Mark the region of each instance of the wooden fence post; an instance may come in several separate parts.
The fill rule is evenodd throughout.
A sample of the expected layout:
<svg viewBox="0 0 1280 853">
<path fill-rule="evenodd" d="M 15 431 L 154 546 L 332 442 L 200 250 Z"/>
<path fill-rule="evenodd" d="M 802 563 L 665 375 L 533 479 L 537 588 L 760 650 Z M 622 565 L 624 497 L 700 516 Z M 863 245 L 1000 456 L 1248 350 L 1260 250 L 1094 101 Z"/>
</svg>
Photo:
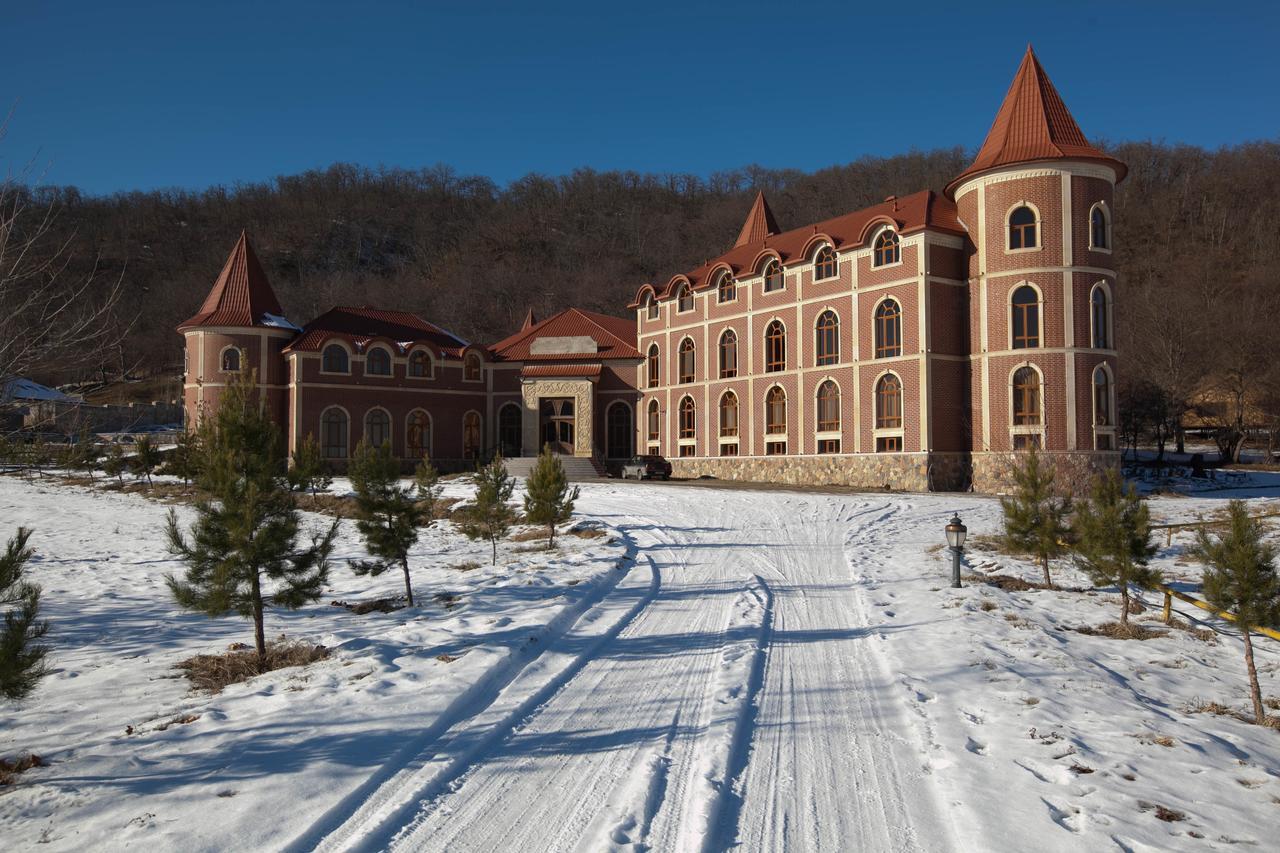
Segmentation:
<svg viewBox="0 0 1280 853">
<path fill-rule="evenodd" d="M 1164 624 L 1168 625 L 1171 620 L 1171 611 L 1172 595 L 1168 590 L 1164 590 L 1163 612 L 1162 616 Z"/>
</svg>

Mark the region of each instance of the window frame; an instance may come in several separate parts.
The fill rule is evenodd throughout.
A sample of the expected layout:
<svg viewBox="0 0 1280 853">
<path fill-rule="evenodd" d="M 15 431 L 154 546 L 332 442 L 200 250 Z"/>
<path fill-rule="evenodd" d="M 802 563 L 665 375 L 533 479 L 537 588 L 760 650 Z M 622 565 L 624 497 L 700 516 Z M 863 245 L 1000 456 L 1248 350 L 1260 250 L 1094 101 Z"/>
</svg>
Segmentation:
<svg viewBox="0 0 1280 853">
<path fill-rule="evenodd" d="M 661 412 L 658 398 L 650 398 L 650 403 L 646 407 L 646 445 L 655 446 L 661 442 Z"/>
<path fill-rule="evenodd" d="M 322 459 L 349 459 L 351 451 L 350 413 L 343 407 L 332 403 L 322 411 L 319 418 L 320 448 Z M 327 417 L 332 413 L 340 414 L 343 418 L 342 423 L 343 443 L 341 455 L 329 453 L 330 449 L 338 446 L 329 442 L 331 436 L 327 430 Z"/>
<path fill-rule="evenodd" d="M 432 445 L 433 420 L 430 412 L 418 406 L 405 415 L 405 451 L 407 458 L 414 459 L 430 458 L 433 450 Z M 415 446 L 411 443 L 411 439 L 417 426 L 413 422 L 414 416 L 420 414 L 425 418 L 425 426 L 422 430 L 422 435 L 425 439 L 424 443 L 416 449 L 420 452 L 415 453 Z"/>
<path fill-rule="evenodd" d="M 677 384 L 690 384 L 696 382 L 696 345 L 691 336 L 686 336 L 680 342 L 677 353 Z"/>
<path fill-rule="evenodd" d="M 392 354 L 385 345 L 377 344 L 368 347 L 364 357 L 364 375 L 380 378 L 392 378 L 394 375 L 394 359 Z M 385 373 L 379 372 L 373 372 L 370 368 L 370 358 L 376 353 L 381 353 L 385 358 L 385 362 L 387 370 Z"/>
<path fill-rule="evenodd" d="M 877 302 L 872 313 L 873 321 L 873 359 L 900 358 L 904 352 L 903 339 L 903 310 L 897 298 L 892 296 L 885 296 Z M 886 330 L 891 330 L 896 341 L 893 345 L 887 344 Z M 892 315 L 882 315 L 882 311 L 891 304 L 895 310 Z"/>
<path fill-rule="evenodd" d="M 676 293 L 676 314 L 685 314 L 693 312 L 696 307 L 696 301 L 692 288 L 688 282 L 682 282 L 678 287 Z"/>
<path fill-rule="evenodd" d="M 1043 294 L 1038 286 L 1028 281 L 1020 281 L 1010 290 L 1008 299 L 1009 313 L 1009 350 L 1042 349 L 1044 344 L 1043 338 L 1044 304 Z M 1025 290 L 1030 291 L 1035 297 L 1034 303 L 1019 304 L 1015 301 L 1020 293 Z M 1029 310 L 1034 312 L 1034 337 L 1027 333 L 1027 315 Z M 1020 320 L 1024 333 L 1020 338 L 1016 332 Z"/>
<path fill-rule="evenodd" d="M 717 404 L 718 418 L 718 436 L 722 443 L 738 443 L 741 431 L 741 407 L 736 393 L 730 388 L 721 394 Z M 726 413 L 732 411 L 732 425 L 726 424 Z"/>
<path fill-rule="evenodd" d="M 785 372 L 787 360 L 786 329 L 785 325 L 780 318 L 774 317 L 766 325 L 764 331 L 764 346 L 763 353 L 765 373 Z M 776 328 L 777 334 L 773 333 Z"/>
<path fill-rule="evenodd" d="M 1042 219 L 1040 212 L 1036 206 L 1025 200 L 1019 200 L 1007 210 L 1004 218 L 1005 238 L 1005 253 L 1018 253 L 1039 251 L 1043 246 Z M 1013 215 L 1024 208 L 1032 214 L 1032 222 L 1015 225 L 1013 221 Z M 1024 244 L 1017 247 L 1013 246 L 1015 226 L 1018 230 L 1019 240 Z M 1028 228 L 1031 229 L 1032 245 L 1026 245 L 1025 240 Z"/>
<path fill-rule="evenodd" d="M 834 248 L 829 244 L 821 244 L 814 253 L 813 264 L 814 281 L 828 281 L 839 277 L 839 264 Z M 830 273 L 823 274 L 828 268 Z"/>
<path fill-rule="evenodd" d="M 828 438 L 838 438 L 841 432 L 842 422 L 842 394 L 838 383 L 832 378 L 828 377 L 823 379 L 816 388 L 815 397 L 815 431 L 819 439 Z M 824 403 L 829 407 L 834 407 L 834 421 L 829 417 L 824 421 Z M 824 396 L 824 390 L 829 389 L 834 392 L 834 396 Z M 833 414 L 830 410 L 826 414 Z"/>
<path fill-rule="evenodd" d="M 1089 217 L 1089 251 L 1110 254 L 1112 250 L 1112 234 L 1110 213 L 1105 201 L 1098 201 L 1090 208 Z M 1104 243 L 1100 244 L 1096 241 L 1096 234 L 1094 218 L 1095 213 L 1101 217 Z"/>
<path fill-rule="evenodd" d="M 738 374 L 738 337 L 735 329 L 727 326 L 720 334 L 717 347 L 718 369 L 718 379 L 729 379 L 736 378 Z M 726 354 L 731 355 L 731 359 L 726 359 Z"/>
<path fill-rule="evenodd" d="M 406 378 L 416 380 L 428 380 L 434 378 L 435 368 L 435 358 L 429 350 L 423 347 L 416 347 L 410 350 L 406 359 Z M 421 374 L 413 373 L 415 360 L 420 357 L 425 363 L 425 371 Z"/>
<path fill-rule="evenodd" d="M 771 256 L 761 265 L 762 293 L 766 294 L 786 291 L 785 274 L 781 262 L 777 257 Z M 776 286 L 770 287 L 770 280 L 776 280 Z"/>
<path fill-rule="evenodd" d="M 722 304 L 733 303 L 737 301 L 737 284 L 731 272 L 726 269 L 720 276 L 717 282 L 716 288 L 717 294 L 717 304 Z"/>
<path fill-rule="evenodd" d="M 652 342 L 649 347 L 646 356 L 646 388 L 657 388 L 661 386 L 661 375 L 660 348 L 657 342 Z"/>
<path fill-rule="evenodd" d="M 695 444 L 696 440 L 697 419 L 695 402 L 692 394 L 684 394 L 678 403 L 677 432 L 678 444 L 683 445 Z"/>
<path fill-rule="evenodd" d="M 372 406 L 366 412 L 362 422 L 362 439 L 375 448 L 380 447 L 385 443 L 392 446 L 394 451 L 394 432 L 393 419 L 389 411 L 381 406 Z M 381 414 L 385 421 L 386 434 L 382 441 L 375 444 L 371 438 L 371 418 L 376 414 Z"/>
<path fill-rule="evenodd" d="M 334 340 L 330 340 L 321 347 L 320 374 L 350 376 L 353 353 L 344 343 Z M 342 351 L 345 366 L 340 370 L 330 369 L 328 365 L 328 354 L 331 349 L 336 349 Z"/>
<path fill-rule="evenodd" d="M 1115 450 L 1117 429 L 1115 380 L 1109 363 L 1103 362 L 1095 366 L 1091 376 L 1091 396 L 1093 415 L 1094 450 Z M 1102 398 L 1106 413 L 1106 421 L 1099 421 L 1100 410 L 1099 402 Z M 1101 436 L 1107 436 L 1110 447 L 1106 448 L 1099 447 Z M 1099 375 L 1105 378 L 1105 385 L 1099 385 L 1098 380 Z M 1101 389 L 1105 389 L 1105 395 L 1099 393 Z"/>
<path fill-rule="evenodd" d="M 893 227 L 885 227 L 877 233 L 872 243 L 872 269 L 878 269 L 891 267 L 902 263 L 901 256 L 901 238 Z"/>
<path fill-rule="evenodd" d="M 815 346 L 814 350 L 815 366 L 831 366 L 840 364 L 840 322 L 838 313 L 833 309 L 824 307 L 815 320 Z M 831 323 L 824 328 L 823 321 L 829 317 Z M 824 339 L 831 350 L 824 352 Z"/>
<path fill-rule="evenodd" d="M 660 305 L 655 295 L 651 292 L 646 295 L 644 307 L 645 311 L 645 320 L 651 322 L 660 319 Z"/>
<path fill-rule="evenodd" d="M 905 396 L 903 383 L 901 377 L 893 371 L 887 371 L 878 376 L 873 386 L 873 432 L 876 436 L 887 435 L 902 435 L 905 427 Z M 897 401 L 892 404 L 896 408 L 896 412 L 888 411 L 886 400 Z M 895 389 L 890 394 L 886 391 L 891 381 Z"/>
<path fill-rule="evenodd" d="M 241 347 L 231 344 L 223 347 L 219 353 L 218 362 L 218 368 L 220 373 L 228 373 L 237 374 L 241 372 L 246 359 L 244 351 Z M 228 354 L 233 352 L 235 353 L 236 361 L 237 366 L 233 369 L 226 367 L 226 359 Z"/>
<path fill-rule="evenodd" d="M 463 354 L 462 365 L 462 381 L 473 383 L 484 383 L 484 365 L 483 358 L 476 351 L 471 351 Z M 475 376 L 470 376 L 471 370 L 474 364 Z"/>
<path fill-rule="evenodd" d="M 1090 309 L 1090 342 L 1093 349 L 1114 350 L 1112 299 L 1109 284 L 1105 280 L 1095 283 L 1091 289 L 1089 301 Z M 1100 294 L 1102 298 L 1102 312 L 1103 340 L 1099 343 L 1098 304 L 1095 299 Z"/>
<path fill-rule="evenodd" d="M 1014 449 L 1024 449 L 1017 447 L 1019 440 L 1026 441 L 1021 437 L 1034 436 L 1040 450 L 1045 447 L 1046 423 L 1046 406 L 1044 377 L 1040 367 L 1030 362 L 1023 362 L 1013 367 L 1009 374 L 1009 406 L 1010 446 Z M 1018 379 L 1023 370 L 1035 378 L 1035 386 L 1019 385 Z M 1028 399 L 1033 399 L 1035 404 L 1033 412 L 1023 407 Z M 1034 389 L 1033 395 L 1027 393 L 1023 388 Z"/>
<path fill-rule="evenodd" d="M 764 436 L 769 437 L 781 436 L 785 442 L 787 434 L 787 397 L 785 389 L 781 385 L 775 384 L 766 389 L 764 400 Z M 780 406 L 781 420 L 777 421 L 771 420 L 771 408 L 775 406 Z M 775 399 L 775 393 L 780 395 L 780 399 Z"/>
</svg>

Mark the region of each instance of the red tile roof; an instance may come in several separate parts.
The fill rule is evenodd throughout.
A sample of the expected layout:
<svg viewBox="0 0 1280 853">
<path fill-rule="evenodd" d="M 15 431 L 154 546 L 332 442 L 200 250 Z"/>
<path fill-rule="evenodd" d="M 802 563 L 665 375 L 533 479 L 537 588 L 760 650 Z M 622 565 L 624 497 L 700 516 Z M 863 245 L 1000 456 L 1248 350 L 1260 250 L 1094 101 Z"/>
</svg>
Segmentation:
<svg viewBox="0 0 1280 853">
<path fill-rule="evenodd" d="M 654 288 L 659 298 L 672 295 L 675 283 L 687 278 L 695 290 L 711 286 L 721 269 L 729 269 L 735 276 L 754 273 L 764 255 L 776 255 L 785 266 L 808 260 L 817 241 L 830 241 L 837 249 L 864 245 L 879 224 L 890 224 L 900 233 L 909 233 L 927 228 L 962 235 L 966 233 L 958 218 L 954 202 L 931 191 L 922 191 L 902 198 L 891 198 L 880 204 L 796 229 L 735 246 L 724 254 L 681 276 L 674 277 L 664 286 Z M 628 307 L 637 308 L 646 284 Z"/>
<path fill-rule="evenodd" d="M 738 247 L 763 241 L 766 237 L 780 233 L 780 229 L 762 191 L 758 193 L 746 220 L 734 245 Z"/>
<path fill-rule="evenodd" d="M 567 361 L 622 359 L 641 359 L 636 347 L 636 329 L 634 320 L 616 317 L 570 308 L 534 324 L 491 346 L 490 351 L 496 359 L 511 361 Z M 532 353 L 531 348 L 536 339 L 549 337 L 589 337 L 596 343 L 597 351 L 593 353 Z"/>
<path fill-rule="evenodd" d="M 360 349 L 376 339 L 384 339 L 407 350 L 407 344 L 425 343 L 436 352 L 458 357 L 468 345 L 465 341 L 409 312 L 385 310 L 364 306 L 360 307 L 336 307 L 307 324 L 300 335 L 284 351 L 319 351 L 326 341 L 333 338 L 340 338 Z"/>
<path fill-rule="evenodd" d="M 1067 158 L 1102 162 L 1116 170 L 1116 181 L 1123 180 L 1128 167 L 1089 144 L 1028 44 L 1027 51 L 984 142 L 972 164 L 946 187 L 947 194 L 953 197 L 955 188 L 972 175 L 990 169 L 1008 165 Z"/>
<path fill-rule="evenodd" d="M 279 326 L 292 328 L 283 317 L 283 311 L 251 246 L 246 233 L 242 231 L 217 280 L 197 313 L 179 326 L 179 330 L 200 326 L 227 326 L 234 327 Z"/>
<path fill-rule="evenodd" d="M 590 377 L 599 376 L 603 367 L 599 364 L 544 365 L 539 364 L 523 366 L 520 373 L 522 378 L 573 377 Z"/>
</svg>

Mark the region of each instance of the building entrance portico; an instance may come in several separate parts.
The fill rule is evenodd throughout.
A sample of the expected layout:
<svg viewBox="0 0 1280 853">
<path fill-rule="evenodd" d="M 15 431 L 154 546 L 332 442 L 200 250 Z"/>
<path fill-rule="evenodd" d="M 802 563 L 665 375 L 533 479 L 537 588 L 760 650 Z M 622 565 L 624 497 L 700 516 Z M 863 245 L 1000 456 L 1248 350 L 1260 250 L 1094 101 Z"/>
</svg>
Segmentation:
<svg viewBox="0 0 1280 853">
<path fill-rule="evenodd" d="M 543 398 L 540 402 L 540 429 L 543 446 L 549 446 L 554 453 L 570 455 L 574 454 L 576 425 L 574 398 Z"/>
<path fill-rule="evenodd" d="M 523 401 L 523 452 L 527 455 L 536 455 L 545 444 L 550 444 L 553 452 L 580 457 L 592 457 L 594 447 L 594 408 L 595 382 L 589 377 L 557 377 L 544 379 L 522 379 L 521 389 Z"/>
</svg>

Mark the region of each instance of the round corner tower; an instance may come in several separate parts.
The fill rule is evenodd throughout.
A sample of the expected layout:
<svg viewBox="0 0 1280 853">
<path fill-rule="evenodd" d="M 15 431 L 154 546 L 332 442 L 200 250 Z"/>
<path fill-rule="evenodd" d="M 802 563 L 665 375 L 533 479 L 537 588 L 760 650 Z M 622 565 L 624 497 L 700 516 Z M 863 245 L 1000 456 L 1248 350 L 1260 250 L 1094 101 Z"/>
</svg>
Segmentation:
<svg viewBox="0 0 1280 853">
<path fill-rule="evenodd" d="M 970 236 L 968 279 L 973 342 L 970 361 L 974 487 L 980 491 L 1002 491 L 1010 452 L 1035 447 L 1049 453 L 1070 487 L 1078 487 L 1087 473 L 1117 463 L 1116 366 L 1113 313 L 1117 281 L 1111 254 L 1114 186 L 1126 175 L 1125 165 L 1090 145 L 1029 48 L 974 164 L 946 187 Z"/>
</svg>

